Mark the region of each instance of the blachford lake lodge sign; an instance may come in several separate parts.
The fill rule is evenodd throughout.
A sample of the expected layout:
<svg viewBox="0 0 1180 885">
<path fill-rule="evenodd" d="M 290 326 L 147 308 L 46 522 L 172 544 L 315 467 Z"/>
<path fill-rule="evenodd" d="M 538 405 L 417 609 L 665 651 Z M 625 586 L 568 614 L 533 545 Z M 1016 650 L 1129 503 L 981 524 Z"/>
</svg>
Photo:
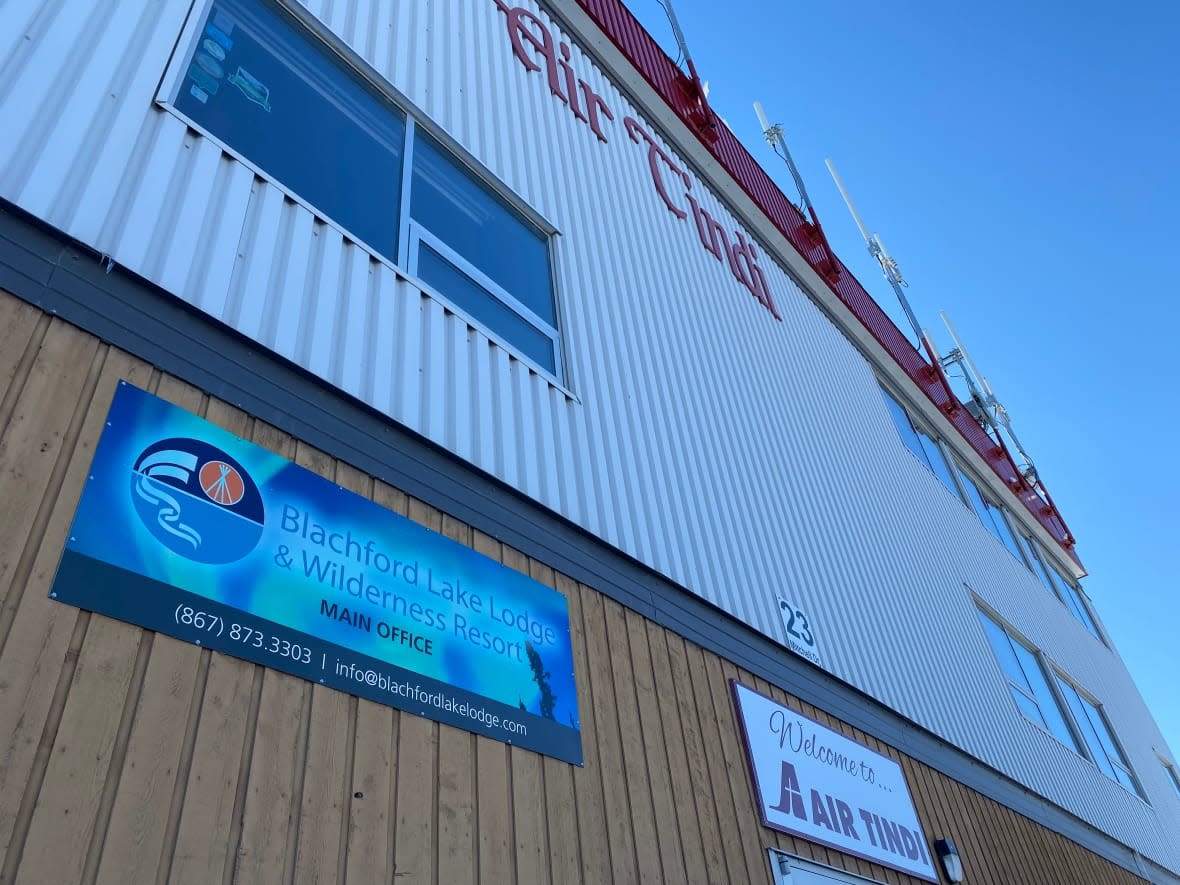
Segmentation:
<svg viewBox="0 0 1180 885">
<path fill-rule="evenodd" d="M 124 382 L 118 387 L 51 593 L 54 598 L 392 706 L 580 765 L 582 754 L 567 605 L 562 594 Z"/>
</svg>

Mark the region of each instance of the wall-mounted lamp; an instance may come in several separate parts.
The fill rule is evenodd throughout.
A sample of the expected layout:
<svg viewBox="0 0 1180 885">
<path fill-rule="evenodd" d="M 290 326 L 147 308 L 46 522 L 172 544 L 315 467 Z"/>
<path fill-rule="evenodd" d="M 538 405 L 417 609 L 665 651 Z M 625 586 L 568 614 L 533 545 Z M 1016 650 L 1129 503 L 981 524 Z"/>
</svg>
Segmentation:
<svg viewBox="0 0 1180 885">
<path fill-rule="evenodd" d="M 952 840 L 948 838 L 935 840 L 934 845 L 935 852 L 939 859 L 944 874 L 950 883 L 959 883 L 963 881 L 963 868 L 961 859 Z"/>
</svg>

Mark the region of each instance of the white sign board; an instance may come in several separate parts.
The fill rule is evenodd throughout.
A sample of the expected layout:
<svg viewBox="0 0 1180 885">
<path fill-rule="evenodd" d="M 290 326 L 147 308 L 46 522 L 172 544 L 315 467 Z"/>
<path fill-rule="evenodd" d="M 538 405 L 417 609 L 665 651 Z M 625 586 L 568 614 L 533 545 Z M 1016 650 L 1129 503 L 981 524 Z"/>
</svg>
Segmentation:
<svg viewBox="0 0 1180 885">
<path fill-rule="evenodd" d="M 793 652 L 819 666 L 821 662 L 812 624 L 805 612 L 791 601 L 778 594 L 777 598 L 779 611 L 782 618 L 786 634 L 786 645 Z"/>
<path fill-rule="evenodd" d="M 738 719 L 743 729 L 747 753 L 763 824 L 933 882 L 938 882 L 925 836 L 919 823 L 901 767 L 890 759 L 738 683 L 732 682 Z"/>
</svg>

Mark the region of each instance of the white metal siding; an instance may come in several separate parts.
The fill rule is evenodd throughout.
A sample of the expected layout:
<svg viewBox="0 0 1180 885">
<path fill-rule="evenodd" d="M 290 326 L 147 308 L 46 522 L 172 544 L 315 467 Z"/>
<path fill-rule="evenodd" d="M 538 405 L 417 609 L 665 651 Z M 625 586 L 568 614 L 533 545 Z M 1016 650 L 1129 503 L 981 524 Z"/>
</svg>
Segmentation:
<svg viewBox="0 0 1180 885">
<path fill-rule="evenodd" d="M 561 232 L 554 244 L 572 399 L 325 222 L 154 104 L 155 90 L 189 11 L 187 3 L 8 0 L 0 35 L 0 194 L 531 496 L 776 639 L 784 637 L 774 593 L 781 590 L 812 615 L 825 668 L 1167 866 L 1180 870 L 1180 850 L 1164 830 L 1180 819 L 1180 809 L 1149 746 L 1163 741 L 1118 657 L 1097 643 L 898 441 L 868 364 L 761 248 L 761 264 L 784 321 L 776 322 L 698 242 L 692 221 L 673 218 L 651 185 L 644 148 L 627 139 L 622 117 L 639 116 L 615 86 L 575 47 L 571 64 L 616 113 L 605 145 L 513 57 L 502 17 L 491 0 L 310 2 L 307 6 L 423 112 Z M 968 586 L 1105 705 L 1159 814 L 1018 714 L 983 636 Z M 697 179 L 692 193 L 729 231 L 738 225 Z"/>
</svg>

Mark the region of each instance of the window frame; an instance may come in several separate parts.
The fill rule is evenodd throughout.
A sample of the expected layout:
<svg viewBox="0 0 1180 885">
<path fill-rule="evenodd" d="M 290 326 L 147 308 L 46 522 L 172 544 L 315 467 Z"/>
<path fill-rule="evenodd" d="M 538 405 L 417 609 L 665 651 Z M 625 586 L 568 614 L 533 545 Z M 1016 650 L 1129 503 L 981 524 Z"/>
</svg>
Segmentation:
<svg viewBox="0 0 1180 885">
<path fill-rule="evenodd" d="M 962 498 L 963 492 L 959 485 L 952 467 L 953 462 L 942 441 L 932 430 L 926 430 L 905 405 L 878 378 L 878 382 L 888 412 L 900 440 L 905 448 L 926 467 L 952 495 Z M 898 413 L 906 418 L 910 432 L 918 447 L 917 451 L 909 444 L 903 430 L 898 424 Z M 932 454 L 927 441 L 941 461 L 945 474 L 941 473 L 931 461 Z"/>
<path fill-rule="evenodd" d="M 1142 800 L 1147 801 L 1140 781 L 1131 765 L 1124 747 L 1103 709 L 1104 705 L 1093 698 L 1072 680 L 1058 670 L 1054 670 L 1054 677 L 1064 695 L 1065 689 L 1072 691 L 1083 705 L 1085 723 L 1077 723 L 1087 750 L 1087 758 L 1107 777 Z M 1100 760 L 1096 758 L 1097 752 L 1086 737 L 1086 725 L 1093 732 L 1103 757 L 1112 770 L 1118 769 L 1123 772 L 1131 783 L 1130 787 L 1115 775 L 1106 773 Z M 1098 730 L 1099 724 L 1117 758 L 1113 758 Z M 1065 694 L 1071 715 L 1076 721 L 1077 715 Z M 1091 709 L 1097 717 L 1097 724 L 1090 714 Z"/>
<path fill-rule="evenodd" d="M 1131 764 L 1125 748 L 1104 711 L 1104 705 L 1097 701 L 1059 668 L 1044 652 L 1028 642 L 976 596 L 976 608 L 987 645 L 1004 681 L 1008 685 L 1014 704 L 1022 717 L 1049 734 L 1090 763 L 1104 776 L 1146 803 L 1147 799 L 1140 779 Z M 1075 745 L 1069 746 L 1049 727 L 1031 718 L 1012 693 L 1018 691 L 1039 706 L 1034 691 L 1032 697 L 1013 681 L 993 643 L 985 622 L 990 622 L 1011 644 L 1020 646 L 1035 659 L 1058 712 Z M 1083 705 L 1084 718 L 1081 722 L 1066 690 L 1073 693 Z M 1086 706 L 1094 711 L 1106 737 L 1104 742 Z M 1130 786 L 1113 773 L 1116 768 L 1125 774 Z M 1087 733 L 1093 733 L 1097 743 L 1097 749 L 1088 738 Z M 1107 741 L 1118 757 L 1112 758 L 1106 746 Z M 1013 654 L 1024 673 L 1023 665 L 1013 648 Z M 1102 754 L 1101 760 L 1095 756 L 1099 750 Z M 1110 772 L 1103 768 L 1104 761 Z"/>
<path fill-rule="evenodd" d="M 524 363 L 573 400 L 577 398 L 569 389 L 569 371 L 566 357 L 568 313 L 564 306 L 558 271 L 559 229 L 465 150 L 303 5 L 285 0 L 243 0 L 287 20 L 312 51 L 319 52 L 327 62 L 340 67 L 404 119 L 400 180 L 400 203 L 394 226 L 398 236 L 392 258 L 263 168 L 260 164 L 175 106 L 188 66 L 216 0 L 197 0 L 173 46 L 154 97 L 154 106 L 174 117 L 321 221 L 361 247 L 370 258 L 388 267 L 503 348 L 513 358 Z M 554 303 L 555 327 L 535 315 L 512 296 L 481 273 L 478 277 L 469 273 L 470 262 L 434 234 L 427 244 L 455 266 L 475 284 L 553 342 L 554 365 L 552 369 L 532 358 L 509 338 L 480 322 L 411 270 L 413 225 L 410 214 L 414 138 L 419 128 L 440 144 L 457 165 L 545 238 L 550 293 Z"/>
<path fill-rule="evenodd" d="M 1092 605 L 1079 586 L 1075 586 L 1051 561 L 1041 545 L 1033 538 L 1017 530 L 1017 541 L 1029 563 L 1030 568 L 1044 587 L 1055 596 L 1070 613 L 1073 618 L 1081 623 L 1084 628 L 1102 644 L 1109 647 L 1105 634 L 1100 626 Z"/>
<path fill-rule="evenodd" d="M 1161 756 L 1159 758 L 1161 764 L 1166 771 L 1167 777 L 1178 799 L 1180 799 L 1180 776 L 1175 765 Z"/>
<path fill-rule="evenodd" d="M 975 479 L 959 459 L 954 462 L 960 483 L 964 490 L 967 504 L 991 536 L 1017 561 L 1023 563 L 1019 542 L 1004 506 L 992 500 L 989 493 Z"/>
<path fill-rule="evenodd" d="M 1008 687 L 1013 703 L 1022 717 L 1066 747 L 1079 755 L 1085 756 L 1082 737 L 1073 721 L 1066 702 L 1054 684 L 1055 671 L 1045 655 L 1017 634 L 1003 620 L 981 605 L 977 605 L 977 610 L 988 647 Z M 1019 655 L 1016 651 L 1016 646 L 1022 648 L 1034 661 L 1045 692 L 1055 705 L 1057 715 L 1070 739 L 1069 744 L 1050 726 L 1048 715 L 1041 709 L 1042 703 Z M 1002 662 L 989 634 L 984 620 L 989 621 L 1012 646 L 1010 650 L 1027 683 L 1027 688 L 1016 684 Z M 1037 708 L 1041 721 L 1034 720 L 1012 693 L 1017 691 Z"/>
</svg>

